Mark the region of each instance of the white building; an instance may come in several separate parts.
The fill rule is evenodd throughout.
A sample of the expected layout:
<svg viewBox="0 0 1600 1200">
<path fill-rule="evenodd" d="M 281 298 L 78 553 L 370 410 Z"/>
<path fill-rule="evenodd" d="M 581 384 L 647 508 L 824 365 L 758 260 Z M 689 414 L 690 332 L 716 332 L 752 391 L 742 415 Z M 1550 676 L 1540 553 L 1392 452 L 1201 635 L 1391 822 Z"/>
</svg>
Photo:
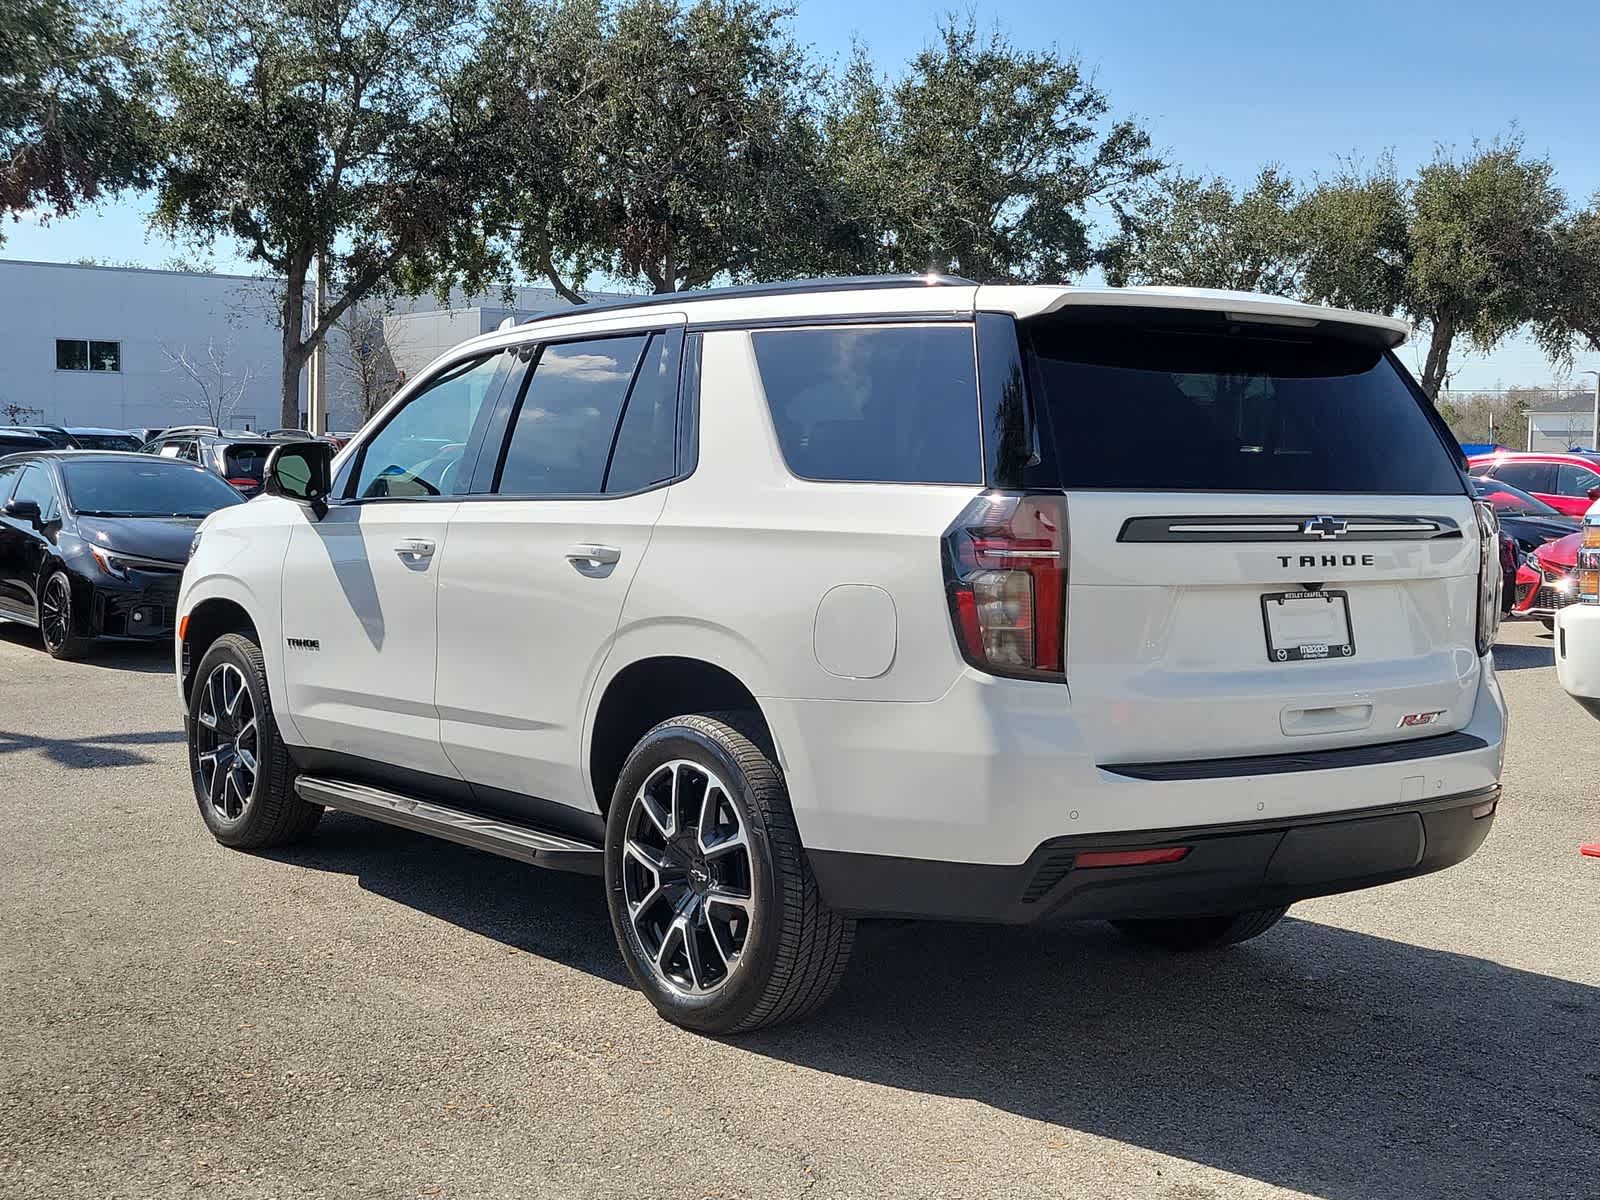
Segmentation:
<svg viewBox="0 0 1600 1200">
<path fill-rule="evenodd" d="M 236 428 L 268 429 L 279 425 L 281 340 L 277 319 L 277 279 L 264 277 L 0 260 L 0 423 L 131 428 L 212 423 L 210 397 L 223 396 L 224 424 Z M 552 290 L 526 289 L 513 295 L 509 308 L 498 295 L 490 303 L 459 297 L 447 308 L 428 296 L 372 310 L 383 342 L 381 396 L 454 343 L 494 328 L 508 316 L 518 320 L 568 305 Z M 328 340 L 329 428 L 348 431 L 359 426 L 361 387 L 348 340 L 338 329 Z M 304 413 L 305 382 L 301 381 L 301 408 Z"/>
</svg>

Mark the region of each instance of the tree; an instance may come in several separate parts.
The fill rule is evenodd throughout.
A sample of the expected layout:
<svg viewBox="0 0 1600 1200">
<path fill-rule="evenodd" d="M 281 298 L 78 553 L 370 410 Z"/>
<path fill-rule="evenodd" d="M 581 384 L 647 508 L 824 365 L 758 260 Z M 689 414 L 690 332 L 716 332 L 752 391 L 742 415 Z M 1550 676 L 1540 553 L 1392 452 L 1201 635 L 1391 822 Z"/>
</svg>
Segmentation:
<svg viewBox="0 0 1600 1200">
<path fill-rule="evenodd" d="M 147 182 L 154 149 L 155 115 L 148 101 L 150 79 L 118 17 L 118 6 L 93 2 L 81 7 L 76 0 L 0 0 L 0 215 L 34 210 L 46 215 L 65 215 L 111 191 Z"/>
<path fill-rule="evenodd" d="M 481 53 L 462 77 L 466 91 L 482 98 L 499 152 L 482 160 L 492 192 L 486 228 L 515 269 L 547 280 L 565 298 L 580 303 L 585 280 L 594 273 L 640 283 L 657 293 L 704 286 L 719 277 L 760 278 L 788 273 L 828 236 L 818 127 L 811 100 L 820 78 L 785 31 L 786 12 L 746 0 L 703 0 L 686 9 L 674 0 L 497 0 Z"/>
<path fill-rule="evenodd" d="M 235 369 L 231 364 L 232 341 L 220 345 L 213 339 L 208 339 L 203 353 L 192 355 L 186 345 L 174 349 L 162 344 L 161 349 L 169 364 L 168 370 L 178 375 L 184 383 L 178 398 L 180 404 L 195 410 L 204 418 L 201 423 L 219 428 L 228 427 L 253 377 L 248 366 Z"/>
<path fill-rule="evenodd" d="M 1117 286 L 1133 283 L 1232 289 L 1282 295 L 1297 294 L 1306 255 L 1294 209 L 1298 199 L 1295 185 L 1275 166 L 1264 167 L 1250 190 L 1238 196 L 1224 179 L 1174 174 L 1163 179 L 1130 221 L 1125 232 L 1107 253 L 1107 280 Z"/>
<path fill-rule="evenodd" d="M 1102 259 L 1092 228 L 1092 207 L 1123 223 L 1146 180 L 1162 168 L 1145 131 L 1130 119 L 1111 120 L 1109 100 L 1073 59 L 1053 50 L 1020 50 L 998 32 L 982 38 L 971 20 L 942 24 L 936 43 L 917 55 L 897 80 L 881 81 L 859 51 L 842 80 L 825 127 L 833 172 L 845 189 L 847 222 L 868 230 L 872 267 L 899 271 L 952 270 L 981 281 L 1061 280 L 1080 273 Z"/>
<path fill-rule="evenodd" d="M 347 377 L 355 388 L 359 420 L 363 424 L 379 411 L 395 391 L 396 369 L 385 335 L 384 313 L 380 308 L 368 305 L 356 305 L 347 311 L 337 325 L 342 336 L 337 352 L 329 356 L 334 367 Z"/>
<path fill-rule="evenodd" d="M 1401 185 L 1388 162 L 1369 174 L 1351 170 L 1312 191 L 1302 211 L 1311 250 L 1305 285 L 1310 298 L 1383 312 L 1400 311 L 1427 328 L 1429 338 L 1421 384 L 1431 398 L 1448 379 L 1451 353 L 1460 336 L 1485 353 L 1511 334 L 1551 315 L 1551 298 L 1559 287 L 1558 240 L 1566 213 L 1566 197 L 1553 182 L 1550 162 L 1525 155 L 1518 138 L 1478 148 L 1459 163 L 1443 151 L 1410 182 Z"/>
<path fill-rule="evenodd" d="M 291 428 L 299 425 L 299 379 L 304 362 L 351 305 L 412 272 L 433 273 L 456 255 L 476 215 L 468 188 L 472 139 L 482 131 L 477 110 L 455 104 L 450 79 L 474 33 L 472 0 L 167 0 L 161 34 L 166 47 L 159 64 L 171 107 L 167 139 L 169 158 L 159 180 L 155 221 L 166 229 L 204 239 L 228 234 L 283 281 L 278 313 L 282 327 L 281 422 Z M 329 298 L 316 320 L 307 320 L 307 282 L 320 259 Z"/>
</svg>

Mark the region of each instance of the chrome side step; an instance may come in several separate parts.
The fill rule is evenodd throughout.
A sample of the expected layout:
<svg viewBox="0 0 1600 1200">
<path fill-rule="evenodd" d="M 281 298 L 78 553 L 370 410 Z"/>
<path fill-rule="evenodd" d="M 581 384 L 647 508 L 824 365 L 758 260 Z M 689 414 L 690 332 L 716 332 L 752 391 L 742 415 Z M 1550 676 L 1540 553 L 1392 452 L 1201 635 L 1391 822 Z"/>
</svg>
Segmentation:
<svg viewBox="0 0 1600 1200">
<path fill-rule="evenodd" d="M 361 784 L 301 774 L 295 782 L 296 793 L 305 801 L 446 839 L 474 848 L 548 868 L 598 875 L 603 874 L 603 848 L 558 835 L 450 808 Z"/>
</svg>

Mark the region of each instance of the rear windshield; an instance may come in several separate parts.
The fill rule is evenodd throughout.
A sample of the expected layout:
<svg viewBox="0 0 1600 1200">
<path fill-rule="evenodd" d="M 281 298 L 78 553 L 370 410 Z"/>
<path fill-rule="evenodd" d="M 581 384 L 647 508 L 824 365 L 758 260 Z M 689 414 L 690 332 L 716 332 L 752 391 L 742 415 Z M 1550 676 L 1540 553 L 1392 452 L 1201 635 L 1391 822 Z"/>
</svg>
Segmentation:
<svg viewBox="0 0 1600 1200">
<path fill-rule="evenodd" d="M 111 433 L 107 434 L 74 433 L 73 436 L 79 448 L 93 450 L 128 451 L 137 451 L 143 446 L 139 439 L 130 434 Z"/>
<path fill-rule="evenodd" d="M 1564 515 L 1552 506 L 1501 480 L 1473 477 L 1473 485 L 1478 497 L 1489 502 L 1496 513 L 1544 517 L 1560 518 Z"/>
<path fill-rule="evenodd" d="M 226 448 L 224 454 L 227 478 L 246 478 L 259 482 L 263 479 L 265 465 L 273 447 L 262 444 L 235 444 Z"/>
<path fill-rule="evenodd" d="M 1070 488 L 1447 495 L 1464 491 L 1451 453 L 1388 357 L 1376 347 L 1305 336 L 1255 336 L 1179 327 L 1147 327 L 1056 318 L 1032 323 L 1030 328 L 1063 485 Z"/>
</svg>

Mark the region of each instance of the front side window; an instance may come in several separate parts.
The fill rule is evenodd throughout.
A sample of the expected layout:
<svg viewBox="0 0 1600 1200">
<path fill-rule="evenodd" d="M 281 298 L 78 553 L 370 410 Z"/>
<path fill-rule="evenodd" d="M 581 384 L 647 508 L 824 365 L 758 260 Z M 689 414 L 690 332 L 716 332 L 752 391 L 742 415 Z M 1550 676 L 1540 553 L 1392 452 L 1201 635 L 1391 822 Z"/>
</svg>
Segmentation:
<svg viewBox="0 0 1600 1200">
<path fill-rule="evenodd" d="M 830 481 L 973 484 L 982 482 L 982 456 L 973 330 L 966 324 L 810 328 L 753 332 L 750 336 L 779 443 L 790 470 L 802 478 Z"/>
<path fill-rule="evenodd" d="M 604 488 L 606 468 L 626 396 L 648 338 L 642 335 L 546 345 L 542 348 L 518 408 L 495 490 L 502 495 L 599 495 Z"/>
<path fill-rule="evenodd" d="M 121 372 L 121 353 L 120 342 L 114 341 L 67 339 L 56 339 L 56 365 L 58 370 L 112 372 Z"/>
<path fill-rule="evenodd" d="M 54 518 L 57 506 L 55 488 L 47 469 L 36 464 L 30 464 L 22 471 L 13 499 L 20 501 L 31 500 L 38 504 L 43 520 L 49 521 Z"/>
<path fill-rule="evenodd" d="M 354 496 L 362 498 L 418 498 L 459 494 L 468 484 L 460 465 L 479 413 L 506 358 L 499 353 L 453 366 L 411 398 L 363 447 L 354 483 Z"/>
<path fill-rule="evenodd" d="M 1493 476 L 1529 493 L 1555 494 L 1555 464 L 1539 462 L 1505 462 L 1494 470 Z"/>
</svg>

